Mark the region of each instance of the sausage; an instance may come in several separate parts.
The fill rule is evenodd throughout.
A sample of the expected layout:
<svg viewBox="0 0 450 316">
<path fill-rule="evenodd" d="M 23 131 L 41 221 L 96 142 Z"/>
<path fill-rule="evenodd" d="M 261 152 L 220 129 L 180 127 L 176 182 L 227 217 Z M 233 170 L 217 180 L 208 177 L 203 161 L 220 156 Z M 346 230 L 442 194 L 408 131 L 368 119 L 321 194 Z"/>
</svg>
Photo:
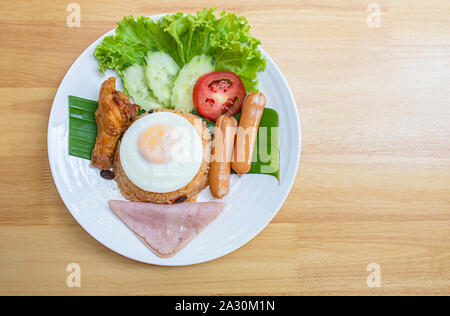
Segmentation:
<svg viewBox="0 0 450 316">
<path fill-rule="evenodd" d="M 259 126 L 266 102 L 265 96 L 261 93 L 251 93 L 246 98 L 244 102 L 241 114 L 240 121 L 235 144 L 234 157 L 231 166 L 234 171 L 239 175 L 245 174 L 249 172 L 251 167 L 254 149 Z"/>
<path fill-rule="evenodd" d="M 216 120 L 215 130 L 214 145 L 212 151 L 212 159 L 210 166 L 209 182 L 211 193 L 217 198 L 222 198 L 228 194 L 229 190 L 230 166 L 231 164 L 237 125 L 237 121 L 234 117 L 223 115 Z"/>
</svg>

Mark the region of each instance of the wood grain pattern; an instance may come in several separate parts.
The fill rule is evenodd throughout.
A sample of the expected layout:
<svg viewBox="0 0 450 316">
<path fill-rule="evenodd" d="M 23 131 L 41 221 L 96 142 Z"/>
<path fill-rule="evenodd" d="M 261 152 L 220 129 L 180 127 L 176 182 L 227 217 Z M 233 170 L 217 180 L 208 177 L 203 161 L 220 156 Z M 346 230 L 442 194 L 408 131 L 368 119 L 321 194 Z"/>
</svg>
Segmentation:
<svg viewBox="0 0 450 316">
<path fill-rule="evenodd" d="M 192 12 L 210 5 L 210 1 L 134 1 L 96 1 L 78 0 L 81 7 L 81 28 L 66 27 L 68 1 L 17 1 L 5 0 L 0 2 L 0 105 L 1 109 L 0 166 L 0 294 L 170 294 L 174 295 L 241 294 L 258 295 L 297 294 L 387 294 L 450 294 L 450 3 L 446 0 L 427 1 L 377 0 L 382 12 L 381 28 L 369 28 L 366 23 L 368 1 L 353 0 L 319 1 L 300 0 L 270 1 L 214 1 L 216 7 L 247 16 L 252 26 L 253 34 L 262 40 L 264 48 L 279 65 L 294 92 L 302 121 L 303 145 L 300 169 L 290 196 L 272 223 L 255 239 L 237 251 L 213 262 L 188 267 L 166 268 L 137 263 L 113 253 L 95 241 L 74 220 L 61 201 L 51 178 L 46 152 L 46 129 L 52 100 L 66 71 L 81 52 L 125 15 L 146 15 L 179 11 Z M 66 266 L 72 262 L 80 263 L 82 270 L 82 288 L 66 287 Z M 373 261 L 381 266 L 382 287 L 368 288 L 366 266 Z"/>
</svg>

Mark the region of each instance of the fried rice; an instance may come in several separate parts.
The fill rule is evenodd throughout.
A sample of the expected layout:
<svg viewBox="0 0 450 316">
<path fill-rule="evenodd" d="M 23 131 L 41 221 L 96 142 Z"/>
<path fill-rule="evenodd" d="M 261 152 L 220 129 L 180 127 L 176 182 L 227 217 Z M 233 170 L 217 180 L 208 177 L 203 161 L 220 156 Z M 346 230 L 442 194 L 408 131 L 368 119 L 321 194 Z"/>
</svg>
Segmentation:
<svg viewBox="0 0 450 316">
<path fill-rule="evenodd" d="M 188 120 L 195 127 L 197 132 L 201 137 L 203 145 L 203 160 L 199 171 L 190 183 L 183 187 L 175 191 L 166 193 L 156 193 L 143 190 L 136 186 L 126 175 L 122 167 L 120 160 L 120 141 L 117 147 L 113 167 L 115 175 L 115 179 L 122 194 L 125 198 L 131 201 L 148 202 L 158 204 L 170 204 L 182 202 L 188 200 L 192 201 L 208 184 L 209 168 L 209 164 L 211 152 L 211 136 L 204 121 L 202 122 L 200 131 L 199 124 L 194 124 L 195 120 L 201 120 L 198 116 L 182 112 L 165 109 L 156 109 L 155 112 L 161 111 L 172 112 L 182 116 Z M 137 117 L 140 118 L 147 114 Z"/>
</svg>

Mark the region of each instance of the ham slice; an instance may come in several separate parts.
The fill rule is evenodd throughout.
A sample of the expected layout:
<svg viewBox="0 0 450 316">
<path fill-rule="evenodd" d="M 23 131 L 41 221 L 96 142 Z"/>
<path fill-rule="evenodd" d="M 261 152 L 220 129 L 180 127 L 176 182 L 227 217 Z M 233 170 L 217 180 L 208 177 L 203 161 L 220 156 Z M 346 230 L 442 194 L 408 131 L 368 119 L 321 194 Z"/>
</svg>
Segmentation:
<svg viewBox="0 0 450 316">
<path fill-rule="evenodd" d="M 109 205 L 112 210 L 155 254 L 161 257 L 170 257 L 174 255 L 179 251 L 194 238 L 210 223 L 221 213 L 225 206 L 225 203 L 218 202 L 188 203 L 190 202 L 168 205 L 164 205 L 139 202 L 133 202 L 114 200 L 110 200 Z"/>
</svg>

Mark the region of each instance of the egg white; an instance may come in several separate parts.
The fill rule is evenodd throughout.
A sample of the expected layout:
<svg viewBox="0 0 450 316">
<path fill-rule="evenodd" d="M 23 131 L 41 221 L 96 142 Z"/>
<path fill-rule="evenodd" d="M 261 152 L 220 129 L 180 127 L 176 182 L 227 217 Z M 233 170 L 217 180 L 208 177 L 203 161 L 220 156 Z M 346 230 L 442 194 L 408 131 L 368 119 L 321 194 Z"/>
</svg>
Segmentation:
<svg viewBox="0 0 450 316">
<path fill-rule="evenodd" d="M 156 193 L 166 193 L 175 191 L 185 186 L 191 182 L 200 169 L 203 158 L 203 146 L 201 137 L 196 131 L 193 125 L 185 118 L 177 114 L 170 112 L 156 112 L 145 116 L 139 119 L 131 125 L 123 136 L 120 147 L 120 159 L 122 167 L 127 177 L 137 186 L 143 190 Z M 163 124 L 173 127 L 175 131 L 176 137 L 180 139 L 172 152 L 174 159 L 164 164 L 153 164 L 148 161 L 139 153 L 138 142 L 141 135 L 144 131 L 154 125 L 158 125 Z"/>
</svg>

